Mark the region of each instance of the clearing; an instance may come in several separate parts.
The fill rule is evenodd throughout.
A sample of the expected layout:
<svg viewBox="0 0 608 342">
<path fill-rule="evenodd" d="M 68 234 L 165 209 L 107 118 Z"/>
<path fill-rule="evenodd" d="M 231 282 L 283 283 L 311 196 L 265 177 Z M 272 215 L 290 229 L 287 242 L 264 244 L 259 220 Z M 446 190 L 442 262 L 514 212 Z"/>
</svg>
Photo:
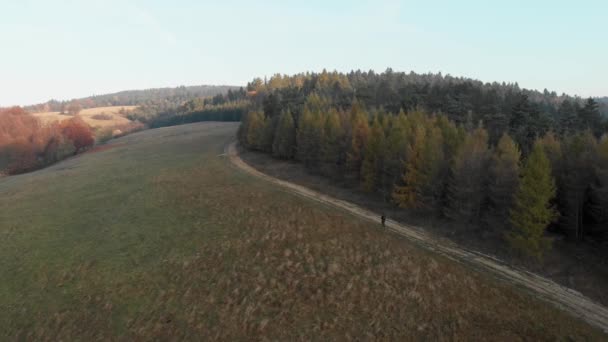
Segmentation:
<svg viewBox="0 0 608 342">
<path fill-rule="evenodd" d="M 131 123 L 132 122 L 119 112 L 124 109 L 127 112 L 137 108 L 137 106 L 110 106 L 108 107 L 100 107 L 84 109 L 78 114 L 92 127 L 95 128 L 102 128 L 119 126 Z M 73 116 L 57 112 L 42 112 L 38 113 L 31 113 L 35 116 L 39 118 L 44 122 L 62 121 L 63 120 L 69 119 Z"/>
<path fill-rule="evenodd" d="M 410 242 L 344 210 L 333 208 L 288 192 L 233 166 L 223 154 L 224 147 L 234 139 L 238 123 L 200 123 L 145 131 L 112 140 L 113 148 L 72 158 L 33 173 L 0 179 L 0 335 L 2 340 L 210 340 L 295 340 L 376 339 L 421 340 L 605 340 L 601 331 L 521 291 L 445 257 L 427 251 Z"/>
</svg>

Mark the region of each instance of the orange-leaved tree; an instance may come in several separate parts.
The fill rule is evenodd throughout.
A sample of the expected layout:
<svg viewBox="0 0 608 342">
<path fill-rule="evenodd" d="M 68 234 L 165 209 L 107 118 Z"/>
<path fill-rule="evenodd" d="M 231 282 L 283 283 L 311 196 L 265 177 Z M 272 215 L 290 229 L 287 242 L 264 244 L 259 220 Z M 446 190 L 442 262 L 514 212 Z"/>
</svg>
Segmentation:
<svg viewBox="0 0 608 342">
<path fill-rule="evenodd" d="M 90 147 L 94 144 L 94 135 L 92 130 L 88 124 L 80 117 L 75 117 L 61 122 L 61 131 L 63 136 L 71 141 L 75 149 L 74 154 L 76 154 Z"/>
</svg>

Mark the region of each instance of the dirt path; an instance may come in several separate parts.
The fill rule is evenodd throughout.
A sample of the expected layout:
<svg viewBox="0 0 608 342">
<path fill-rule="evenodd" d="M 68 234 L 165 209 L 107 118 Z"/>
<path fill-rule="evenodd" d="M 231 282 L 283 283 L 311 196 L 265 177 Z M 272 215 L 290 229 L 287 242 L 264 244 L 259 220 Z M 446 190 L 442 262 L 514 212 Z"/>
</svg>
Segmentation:
<svg viewBox="0 0 608 342">
<path fill-rule="evenodd" d="M 387 220 L 386 227 L 392 231 L 427 249 L 456 261 L 489 273 L 502 280 L 529 291 L 534 295 L 576 316 L 608 333 L 608 308 L 592 301 L 578 292 L 560 285 L 548 279 L 521 269 L 514 268 L 495 258 L 476 252 L 464 249 L 449 241 L 441 240 L 426 233 L 420 228 Z M 240 169 L 250 174 L 278 185 L 289 191 L 324 204 L 345 210 L 355 215 L 369 220 L 379 225 L 380 215 L 372 212 L 349 202 L 337 199 L 295 184 L 272 177 L 258 171 L 244 162 L 239 156 L 236 147 L 236 143 L 232 143 L 226 147 L 226 153 L 232 163 Z"/>
</svg>

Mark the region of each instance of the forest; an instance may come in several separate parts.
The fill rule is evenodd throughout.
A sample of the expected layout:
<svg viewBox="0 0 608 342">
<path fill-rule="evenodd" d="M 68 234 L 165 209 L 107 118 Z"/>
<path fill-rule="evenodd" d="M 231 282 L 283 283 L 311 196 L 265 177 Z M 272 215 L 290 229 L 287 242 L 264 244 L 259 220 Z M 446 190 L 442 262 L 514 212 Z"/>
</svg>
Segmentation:
<svg viewBox="0 0 608 342">
<path fill-rule="evenodd" d="M 250 149 L 268 153 L 277 158 L 301 162 L 310 172 L 328 177 L 347 186 L 378 194 L 400 208 L 465 224 L 472 230 L 499 237 L 519 255 L 540 261 L 551 246 L 551 236 L 562 235 L 574 241 L 606 241 L 608 230 L 608 119 L 603 99 L 583 99 L 553 92 L 521 89 L 517 84 L 490 83 L 438 74 L 397 73 L 389 69 L 381 74 L 357 71 L 346 74 L 334 72 L 309 73 L 290 76 L 276 75 L 268 80 L 255 79 L 247 85 L 252 107 L 243 118 L 238 135 L 241 144 Z"/>
<path fill-rule="evenodd" d="M 182 86 L 171 88 L 156 88 L 140 90 L 130 90 L 101 95 L 96 95 L 88 97 L 66 101 L 50 100 L 44 103 L 24 107 L 25 111 L 32 112 L 64 111 L 64 109 L 72 103 L 77 103 L 83 108 L 89 108 L 111 106 L 138 106 L 154 108 L 158 110 L 177 107 L 190 100 L 196 98 L 206 98 L 224 94 L 230 90 L 235 92 L 239 87 L 229 86 L 223 86 L 201 85 L 199 86 Z"/>
</svg>

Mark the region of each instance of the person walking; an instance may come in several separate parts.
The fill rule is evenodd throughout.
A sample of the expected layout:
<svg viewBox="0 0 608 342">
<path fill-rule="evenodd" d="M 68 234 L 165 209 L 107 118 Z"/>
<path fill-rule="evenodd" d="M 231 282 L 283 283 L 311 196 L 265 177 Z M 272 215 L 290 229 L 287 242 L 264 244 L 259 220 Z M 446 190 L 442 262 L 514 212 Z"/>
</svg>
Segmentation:
<svg viewBox="0 0 608 342">
<path fill-rule="evenodd" d="M 381 216 L 381 223 L 384 228 L 385 226 L 386 216 L 383 214 Z"/>
</svg>

